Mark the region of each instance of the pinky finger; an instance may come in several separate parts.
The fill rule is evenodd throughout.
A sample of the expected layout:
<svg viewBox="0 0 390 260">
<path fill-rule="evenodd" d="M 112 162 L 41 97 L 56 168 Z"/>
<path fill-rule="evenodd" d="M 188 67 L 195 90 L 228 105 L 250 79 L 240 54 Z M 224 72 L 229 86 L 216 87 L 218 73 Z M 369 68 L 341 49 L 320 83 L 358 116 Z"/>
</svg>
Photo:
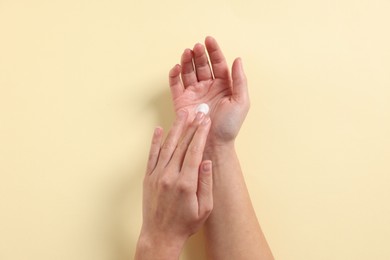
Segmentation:
<svg viewBox="0 0 390 260">
<path fill-rule="evenodd" d="M 177 64 L 170 70 L 169 75 L 169 82 L 172 98 L 174 100 L 181 96 L 184 92 L 184 88 L 180 77 L 181 70 L 181 66 Z"/>
<path fill-rule="evenodd" d="M 212 162 L 210 161 L 203 161 L 200 166 L 199 172 L 198 183 L 198 188 L 197 193 L 199 205 L 199 217 L 202 218 L 208 217 L 211 212 L 213 208 L 213 203 L 212 174 Z"/>
<path fill-rule="evenodd" d="M 146 175 L 150 175 L 152 173 L 156 166 L 158 161 L 160 150 L 162 142 L 163 130 L 161 127 L 156 127 L 154 131 L 154 133 L 152 139 L 150 150 L 147 164 Z"/>
</svg>

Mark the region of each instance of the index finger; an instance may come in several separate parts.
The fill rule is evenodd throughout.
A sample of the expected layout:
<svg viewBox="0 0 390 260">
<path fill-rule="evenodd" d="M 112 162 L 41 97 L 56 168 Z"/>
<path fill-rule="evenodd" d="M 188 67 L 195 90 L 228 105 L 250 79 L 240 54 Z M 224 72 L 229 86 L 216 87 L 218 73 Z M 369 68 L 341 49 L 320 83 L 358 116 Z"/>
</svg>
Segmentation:
<svg viewBox="0 0 390 260">
<path fill-rule="evenodd" d="M 185 124 L 187 119 L 188 113 L 185 109 L 179 111 L 176 119 L 163 144 L 162 144 L 159 156 L 158 162 L 156 167 L 160 167 L 164 168 L 167 165 L 171 158 L 175 150 L 179 140 L 185 127 Z"/>
<path fill-rule="evenodd" d="M 182 178 L 186 178 L 192 181 L 197 181 L 199 168 L 200 164 L 202 160 L 204 150 L 208 134 L 210 129 L 211 123 L 210 118 L 206 117 L 203 121 L 198 127 L 194 135 L 185 155 L 181 171 Z"/>
</svg>

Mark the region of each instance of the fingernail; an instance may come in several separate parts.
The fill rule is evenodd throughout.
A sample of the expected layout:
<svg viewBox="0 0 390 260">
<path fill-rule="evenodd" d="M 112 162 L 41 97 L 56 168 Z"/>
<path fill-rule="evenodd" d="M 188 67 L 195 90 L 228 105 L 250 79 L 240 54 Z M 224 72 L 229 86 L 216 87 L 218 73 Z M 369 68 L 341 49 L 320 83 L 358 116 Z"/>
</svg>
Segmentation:
<svg viewBox="0 0 390 260">
<path fill-rule="evenodd" d="M 208 115 L 207 118 L 206 116 L 202 122 L 202 125 L 206 125 L 210 122 L 210 118 Z"/>
<path fill-rule="evenodd" d="M 162 128 L 158 126 L 159 127 L 156 127 L 154 131 L 154 135 L 157 136 L 161 134 L 162 130 Z"/>
<path fill-rule="evenodd" d="M 194 51 L 195 49 L 195 47 L 200 46 L 203 50 L 203 45 L 202 44 L 198 42 L 198 44 L 197 42 L 194 46 Z"/>
<path fill-rule="evenodd" d="M 184 119 L 186 117 L 187 113 L 188 112 L 184 109 L 182 109 L 178 111 L 177 115 L 179 119 Z"/>
<path fill-rule="evenodd" d="M 204 113 L 198 112 L 196 115 L 196 119 L 197 121 L 201 120 L 204 116 Z"/>
<path fill-rule="evenodd" d="M 208 172 L 211 171 L 212 167 L 212 162 L 210 161 L 203 163 L 202 168 L 204 172 Z"/>
</svg>

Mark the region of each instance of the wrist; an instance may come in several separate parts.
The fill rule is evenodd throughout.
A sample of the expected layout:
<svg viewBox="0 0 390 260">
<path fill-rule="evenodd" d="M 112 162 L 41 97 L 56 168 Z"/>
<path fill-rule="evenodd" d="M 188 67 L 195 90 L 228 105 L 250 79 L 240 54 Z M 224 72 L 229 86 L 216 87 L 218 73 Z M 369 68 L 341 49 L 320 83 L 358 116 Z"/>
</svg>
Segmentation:
<svg viewBox="0 0 390 260">
<path fill-rule="evenodd" d="M 227 153 L 228 154 L 231 153 L 235 153 L 235 144 L 234 140 L 227 142 L 217 143 L 207 144 L 204 150 L 204 159 L 209 159 L 213 161 L 218 160 L 218 158 L 225 157 Z"/>
<path fill-rule="evenodd" d="M 135 260 L 178 260 L 183 247 L 184 247 L 185 239 L 172 239 L 166 236 L 159 236 L 148 234 L 141 234 L 138 240 L 136 248 L 136 253 Z"/>
</svg>

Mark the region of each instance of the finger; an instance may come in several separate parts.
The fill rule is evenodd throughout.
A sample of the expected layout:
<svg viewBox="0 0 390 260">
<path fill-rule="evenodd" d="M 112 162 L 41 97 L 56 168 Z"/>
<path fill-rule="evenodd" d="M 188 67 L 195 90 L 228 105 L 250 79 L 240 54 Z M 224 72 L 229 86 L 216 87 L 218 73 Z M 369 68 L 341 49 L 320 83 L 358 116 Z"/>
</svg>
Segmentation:
<svg viewBox="0 0 390 260">
<path fill-rule="evenodd" d="M 186 179 L 191 183 L 197 183 L 198 173 L 199 166 L 202 160 L 204 149 L 211 124 L 210 119 L 207 115 L 197 129 L 189 145 L 184 158 L 182 167 L 181 171 L 182 177 Z"/>
<path fill-rule="evenodd" d="M 186 110 L 181 110 L 177 113 L 177 117 L 163 144 L 161 148 L 159 160 L 158 159 L 157 167 L 161 167 L 162 168 L 166 166 L 171 158 L 173 153 L 176 148 L 179 139 L 182 134 L 187 119 L 188 113 Z"/>
<path fill-rule="evenodd" d="M 192 50 L 188 49 L 186 49 L 183 53 L 181 59 L 181 64 L 182 68 L 181 75 L 183 82 L 185 88 L 186 88 L 197 83 L 197 78 L 194 70 L 193 63 L 193 54 Z"/>
<path fill-rule="evenodd" d="M 229 68 L 228 68 L 226 60 L 218 44 L 214 38 L 209 36 L 208 36 L 205 41 L 206 46 L 208 53 L 211 62 L 214 75 L 215 78 L 218 78 L 226 80 L 230 80 L 229 73 Z"/>
<path fill-rule="evenodd" d="M 160 127 L 156 127 L 153 135 L 148 159 L 146 171 L 146 175 L 150 175 L 156 167 L 160 151 L 162 140 L 163 133 L 163 129 Z"/>
<path fill-rule="evenodd" d="M 199 217 L 202 218 L 207 218 L 210 214 L 213 208 L 213 201 L 212 178 L 212 162 L 208 160 L 209 161 L 203 161 L 200 166 L 199 168 L 198 187 L 197 194 L 199 206 Z"/>
<path fill-rule="evenodd" d="M 249 95 L 248 94 L 247 81 L 246 76 L 243 69 L 242 62 L 241 58 L 237 58 L 233 63 L 232 68 L 233 92 L 232 90 L 233 97 L 235 100 L 240 101 L 247 101 Z"/>
<path fill-rule="evenodd" d="M 170 70 L 169 75 L 169 82 L 172 98 L 174 100 L 181 96 L 184 92 L 184 88 L 182 82 L 180 78 L 181 66 L 177 64 Z"/>
<path fill-rule="evenodd" d="M 198 81 L 208 80 L 212 79 L 212 72 L 210 67 L 208 58 L 206 53 L 205 48 L 202 44 L 197 43 L 194 47 L 193 51 L 194 57 L 194 62 Z"/>
<path fill-rule="evenodd" d="M 181 169 L 186 152 L 197 129 L 200 124 L 204 118 L 204 114 L 199 112 L 198 112 L 195 118 L 190 125 L 186 131 L 185 135 L 184 136 L 178 145 L 170 162 L 170 163 L 172 167 L 176 167 L 179 172 Z"/>
</svg>

